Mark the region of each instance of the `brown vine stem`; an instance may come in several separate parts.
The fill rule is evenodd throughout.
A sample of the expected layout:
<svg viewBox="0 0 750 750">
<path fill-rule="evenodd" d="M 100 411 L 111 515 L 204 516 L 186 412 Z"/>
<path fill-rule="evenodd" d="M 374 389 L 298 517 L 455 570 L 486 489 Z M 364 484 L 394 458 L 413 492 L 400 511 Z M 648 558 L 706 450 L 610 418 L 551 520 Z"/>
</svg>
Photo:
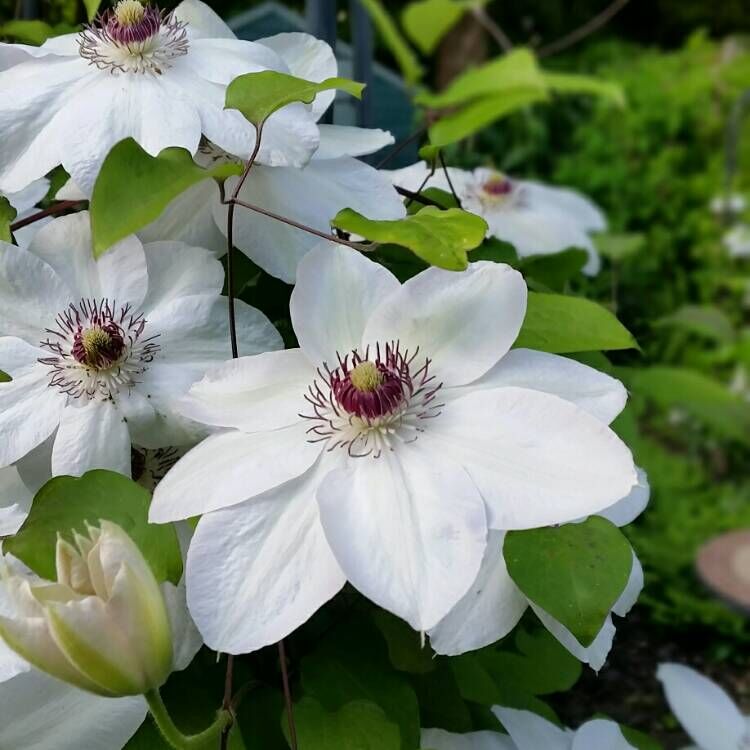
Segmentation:
<svg viewBox="0 0 750 750">
<path fill-rule="evenodd" d="M 484 28 L 500 47 L 505 52 L 510 51 L 514 46 L 512 41 L 499 25 L 486 11 L 483 6 L 476 6 L 471 9 L 471 13 L 479 24 Z"/>
<path fill-rule="evenodd" d="M 543 46 L 538 49 L 537 53 L 539 57 L 546 57 L 560 52 L 572 46 L 598 30 L 605 25 L 628 4 L 629 0 L 615 0 L 611 4 L 598 14 L 581 26 L 555 41 Z"/>
<path fill-rule="evenodd" d="M 47 208 L 31 215 L 25 218 L 12 223 L 10 226 L 11 233 L 49 216 L 53 216 L 63 212 L 77 208 L 83 205 L 86 201 L 76 200 L 67 200 L 58 202 Z"/>
<path fill-rule="evenodd" d="M 282 682 L 286 708 L 290 746 L 291 750 L 298 750 L 297 737 L 293 711 L 293 706 L 289 680 L 285 646 L 283 638 L 278 644 L 279 658 L 282 677 Z"/>
<path fill-rule="evenodd" d="M 398 155 L 412 143 L 422 137 L 426 131 L 426 127 L 421 127 L 409 136 L 403 141 L 392 148 L 385 156 L 382 160 L 375 165 L 375 169 L 381 169 Z"/>
<path fill-rule="evenodd" d="M 232 719 L 222 730 L 220 741 L 220 750 L 227 750 L 229 741 L 229 737 L 234 721 L 234 704 L 232 698 L 233 686 L 234 656 L 228 653 L 225 677 L 224 693 L 222 707 L 224 711 L 228 712 Z"/>
<path fill-rule="evenodd" d="M 460 209 L 462 206 L 461 201 L 455 189 L 447 166 L 443 154 L 441 150 L 439 153 L 439 160 L 443 171 L 450 189 L 451 194 L 457 205 Z"/>
</svg>

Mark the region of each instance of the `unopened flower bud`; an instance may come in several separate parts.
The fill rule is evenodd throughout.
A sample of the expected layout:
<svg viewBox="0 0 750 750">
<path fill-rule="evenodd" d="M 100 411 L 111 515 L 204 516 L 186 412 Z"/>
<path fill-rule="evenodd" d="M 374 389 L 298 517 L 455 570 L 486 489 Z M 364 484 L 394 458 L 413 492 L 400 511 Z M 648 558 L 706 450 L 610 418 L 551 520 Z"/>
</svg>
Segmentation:
<svg viewBox="0 0 750 750">
<path fill-rule="evenodd" d="M 103 520 L 98 528 L 88 527 L 88 537 L 75 533 L 71 543 L 59 537 L 56 550 L 57 582 L 50 582 L 19 573 L 6 565 L 0 572 L 4 606 L 0 611 L 0 637 L 17 653 L 37 668 L 78 687 L 100 695 L 119 696 L 143 694 L 162 685 L 172 670 L 173 648 L 169 618 L 161 590 L 147 562 L 131 538 L 116 524 Z"/>
</svg>

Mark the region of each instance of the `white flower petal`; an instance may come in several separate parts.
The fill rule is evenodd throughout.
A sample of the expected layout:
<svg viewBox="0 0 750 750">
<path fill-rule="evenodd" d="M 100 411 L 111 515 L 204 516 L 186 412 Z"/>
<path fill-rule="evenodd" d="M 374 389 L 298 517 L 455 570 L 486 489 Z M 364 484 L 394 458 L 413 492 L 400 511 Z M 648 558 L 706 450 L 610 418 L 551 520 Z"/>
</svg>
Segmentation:
<svg viewBox="0 0 750 750">
<path fill-rule="evenodd" d="M 380 129 L 362 128 L 353 126 L 330 124 L 319 124 L 320 144 L 313 157 L 313 161 L 339 158 L 348 156 L 357 157 L 372 154 L 395 142 L 394 136 L 390 132 Z M 392 182 L 388 173 L 380 171 L 381 176 L 390 183 Z"/>
<path fill-rule="evenodd" d="M 161 586 L 171 627 L 174 653 L 173 670 L 182 671 L 188 667 L 203 644 L 202 638 L 187 608 L 185 578 L 183 577 L 178 586 L 165 582 Z"/>
<path fill-rule="evenodd" d="M 730 696 L 718 685 L 711 680 L 690 668 L 679 664 L 668 663 L 659 665 L 657 677 L 662 683 L 670 707 L 686 731 L 702 750 L 737 750 L 740 740 L 744 735 L 746 727 L 744 718 Z"/>
<path fill-rule="evenodd" d="M 46 337 L 45 329 L 53 326 L 55 316 L 70 303 L 70 291 L 51 267 L 31 252 L 9 244 L 0 242 L 0 335 L 18 336 L 30 344 L 37 345 Z"/>
<path fill-rule="evenodd" d="M 56 435 L 52 455 L 52 473 L 56 476 L 63 475 L 80 476 L 92 469 L 107 469 L 131 476 L 131 444 L 128 428 L 123 416 L 112 403 L 92 400 L 87 402 L 70 404 L 62 410 L 59 428 Z"/>
<path fill-rule="evenodd" d="M 115 699 L 103 698 L 80 690 L 36 671 L 32 671 L 0 685 L 0 746 L 28 750 L 103 750 L 118 750 L 123 747 L 146 718 L 147 710 L 145 701 L 141 696 Z"/>
<path fill-rule="evenodd" d="M 512 631 L 526 610 L 528 602 L 509 575 L 502 552 L 504 533 L 490 530 L 486 550 L 478 576 L 470 589 L 448 614 L 429 633 L 431 646 L 437 653 L 452 656 L 481 648 L 497 641 Z"/>
<path fill-rule="evenodd" d="M 317 374 L 299 348 L 265 353 L 229 361 L 208 371 L 205 377 L 194 385 L 180 401 L 178 408 L 183 415 L 203 424 L 219 427 L 232 427 L 248 432 L 284 427 L 298 422 L 300 413 L 305 407 L 304 395 Z"/>
<path fill-rule="evenodd" d="M 0 434 L 6 437 L 0 441 L 0 466 L 6 466 L 19 460 L 46 440 L 58 426 L 66 398 L 48 384 L 48 367 L 37 363 L 18 372 L 11 382 L 0 383 Z"/>
<path fill-rule="evenodd" d="M 570 746 L 569 733 L 559 728 L 544 718 L 532 712 L 497 706 L 491 710 L 501 722 L 517 746 L 519 750 L 569 750 Z"/>
<path fill-rule="evenodd" d="M 143 247 L 148 279 L 148 291 L 141 308 L 145 315 L 158 306 L 175 299 L 195 295 L 220 295 L 223 287 L 224 279 L 224 271 L 221 264 L 212 253 L 201 247 L 188 246 L 182 242 L 162 241 L 148 244 Z M 108 257 L 108 252 L 101 260 Z"/>
<path fill-rule="evenodd" d="M 47 355 L 47 351 L 14 336 L 1 336 L 0 341 L 0 369 L 8 375 L 14 378 L 22 375 L 37 365 L 39 359 Z"/>
<path fill-rule="evenodd" d="M 257 43 L 274 50 L 281 58 L 287 66 L 291 75 L 308 81 L 319 82 L 337 75 L 338 65 L 332 49 L 328 44 L 309 34 L 297 32 L 290 32 L 259 39 Z M 320 118 L 334 100 L 337 91 L 331 90 L 317 95 L 311 106 L 312 112 L 316 120 Z"/>
<path fill-rule="evenodd" d="M 213 9 L 199 0 L 182 0 L 174 10 L 173 15 L 175 19 L 187 24 L 191 37 L 221 38 L 236 39 L 235 35 L 230 28 Z"/>
<path fill-rule="evenodd" d="M 233 431 L 212 435 L 181 458 L 156 488 L 150 511 L 150 522 L 159 523 L 180 520 L 234 505 L 273 489 L 301 475 L 311 467 L 321 452 L 321 447 L 306 442 L 305 425 L 299 423 L 282 429 L 250 434 Z"/>
<path fill-rule="evenodd" d="M 647 507 L 650 497 L 650 487 L 646 473 L 643 469 L 637 467 L 637 483 L 626 496 L 608 508 L 598 512 L 599 515 L 609 520 L 619 527 L 627 525 L 635 520 Z"/>
<path fill-rule="evenodd" d="M 629 493 L 637 478 L 630 451 L 608 427 L 574 405 L 555 396 L 537 391 L 511 387 L 471 393 L 448 403 L 440 416 L 433 420 L 421 438 L 462 464 L 477 485 L 488 506 L 490 527 L 506 530 L 532 528 L 570 521 L 602 510 Z"/>
<path fill-rule="evenodd" d="M 329 232 L 331 222 L 339 211 L 348 207 L 367 214 L 371 219 L 397 219 L 406 215 L 403 202 L 389 181 L 369 165 L 352 158 L 311 161 L 304 169 L 260 167 L 253 170 L 240 193 L 241 199 L 322 232 Z M 290 284 L 294 282 L 300 258 L 321 242 L 319 237 L 276 220 L 239 207 L 235 215 L 234 244 L 266 271 Z M 226 208 L 219 205 L 214 215 L 216 222 L 222 226 Z M 236 178 L 226 184 L 229 191 L 236 183 Z"/>
<path fill-rule="evenodd" d="M 316 367 L 327 361 L 332 368 L 338 365 L 337 353 L 342 356 L 360 345 L 368 318 L 382 300 L 400 288 L 397 279 L 382 266 L 367 259 L 357 252 L 332 243 L 322 243 L 309 252 L 299 264 L 296 285 L 291 296 L 290 309 L 293 326 L 303 352 Z M 393 340 L 393 334 L 389 334 L 386 340 Z"/>
<path fill-rule="evenodd" d="M 26 212 L 35 207 L 46 195 L 50 186 L 50 181 L 46 178 L 41 178 L 34 181 L 21 190 L 5 196 L 12 206 L 16 209 L 19 214 L 19 219 Z"/>
<path fill-rule="evenodd" d="M 603 231 L 607 229 L 607 220 L 601 209 L 587 197 L 575 190 L 545 185 L 537 182 L 525 180 L 521 183 L 530 200 L 537 206 L 553 208 L 575 221 L 585 230 L 591 232 Z"/>
<path fill-rule="evenodd" d="M 317 494 L 323 527 L 336 557 L 350 582 L 371 600 L 406 620 L 417 630 L 423 631 L 434 627 L 464 595 L 478 574 L 487 540 L 486 518 L 481 498 L 466 473 L 450 460 L 436 460 L 421 450 L 418 442 L 398 447 L 397 451 L 385 451 L 377 460 L 369 457 L 349 460 L 346 468 L 333 471 L 323 480 Z"/>
<path fill-rule="evenodd" d="M 613 612 L 621 617 L 625 617 L 635 605 L 639 596 L 644 586 L 644 573 L 640 562 L 634 551 L 633 554 L 633 562 L 629 579 L 627 584 L 620 597 L 613 607 Z"/>
<path fill-rule="evenodd" d="M 597 719 L 586 723 L 579 728 L 574 737 L 571 750 L 634 750 L 634 746 L 626 741 L 618 724 L 610 720 Z"/>
<path fill-rule="evenodd" d="M 34 493 L 30 490 L 22 480 L 16 468 L 11 466 L 0 469 L 0 538 L 12 535 L 16 533 L 26 518 L 31 507 Z M 0 667 L 0 680 L 2 671 Z"/>
<path fill-rule="evenodd" d="M 204 436 L 206 431 L 175 412 L 169 398 L 153 398 L 136 390 L 132 390 L 118 396 L 117 406 L 126 420 L 132 443 L 140 448 L 152 450 L 162 448 L 194 445 Z M 149 371 L 149 384 L 159 383 L 164 392 L 173 387 L 179 393 L 180 386 L 187 388 L 192 380 L 183 383 L 181 377 L 183 368 L 177 365 L 154 365 Z"/>
<path fill-rule="evenodd" d="M 466 271 L 458 273 L 431 267 L 408 281 L 395 293 L 391 295 L 374 311 L 367 324 L 363 337 L 365 343 L 399 340 L 402 350 L 413 352 L 418 348 L 419 356 L 431 359 L 431 373 L 448 386 L 464 385 L 480 377 L 507 353 L 517 336 L 525 315 L 527 291 L 523 277 L 509 266 L 488 262 L 470 264 Z"/>
<path fill-rule="evenodd" d="M 608 425 L 624 408 L 628 395 L 621 382 L 597 370 L 566 357 L 527 349 L 515 349 L 510 351 L 490 370 L 469 386 L 471 390 L 512 386 L 550 393 L 575 404 Z M 464 393 L 465 389 L 458 389 L 455 394 Z"/>
<path fill-rule="evenodd" d="M 497 732 L 483 731 L 464 734 L 454 734 L 441 729 L 422 729 L 421 734 L 421 747 L 425 750 L 516 750 L 516 747 L 510 738 Z"/>
<path fill-rule="evenodd" d="M 427 188 L 432 187 L 451 192 L 451 183 L 462 201 L 466 196 L 468 191 L 475 181 L 474 175 L 469 171 L 455 168 L 448 168 L 449 182 L 446 175 L 446 171 L 439 166 L 434 170 L 423 161 L 398 170 L 385 170 L 394 184 L 412 191 L 416 191 L 423 187 Z"/>
<path fill-rule="evenodd" d="M 320 525 L 315 493 L 323 468 L 315 466 L 299 478 L 235 507 L 204 516 L 199 523 L 188 554 L 187 574 L 189 607 L 208 645 L 222 652 L 247 653 L 280 640 L 305 622 L 320 607 L 337 593 L 345 583 L 345 578 L 329 547 Z"/>
<path fill-rule="evenodd" d="M 77 302 L 82 298 L 96 300 L 107 299 L 121 305 L 130 304 L 138 308 L 146 295 L 147 283 L 147 270 L 143 247 L 135 236 L 128 237 L 111 248 L 98 260 L 94 258 L 89 211 L 84 211 L 57 218 L 37 231 L 29 247 L 30 252 L 39 257 L 53 269 L 59 278 L 63 280 L 72 294 L 66 302 Z M 62 307 L 55 312 L 62 312 Z"/>
</svg>

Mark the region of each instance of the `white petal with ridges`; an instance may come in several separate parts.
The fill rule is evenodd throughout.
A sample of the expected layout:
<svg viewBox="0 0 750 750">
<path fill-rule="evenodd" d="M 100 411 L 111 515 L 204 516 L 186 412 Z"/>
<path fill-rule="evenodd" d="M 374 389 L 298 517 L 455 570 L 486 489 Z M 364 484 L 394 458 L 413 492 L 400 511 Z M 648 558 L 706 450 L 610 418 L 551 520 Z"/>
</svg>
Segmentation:
<svg viewBox="0 0 750 750">
<path fill-rule="evenodd" d="M 568 731 L 561 729 L 544 718 L 532 712 L 497 706 L 491 710 L 502 723 L 519 749 L 520 750 L 569 750 L 571 741 L 570 735 Z"/>
<path fill-rule="evenodd" d="M 385 130 L 333 124 L 319 124 L 320 144 L 313 157 L 313 161 L 329 159 L 335 159 L 347 156 L 356 157 L 372 154 L 395 142 L 394 136 L 390 132 Z M 380 171 L 382 177 L 392 183 L 392 181 L 386 172 Z"/>
</svg>

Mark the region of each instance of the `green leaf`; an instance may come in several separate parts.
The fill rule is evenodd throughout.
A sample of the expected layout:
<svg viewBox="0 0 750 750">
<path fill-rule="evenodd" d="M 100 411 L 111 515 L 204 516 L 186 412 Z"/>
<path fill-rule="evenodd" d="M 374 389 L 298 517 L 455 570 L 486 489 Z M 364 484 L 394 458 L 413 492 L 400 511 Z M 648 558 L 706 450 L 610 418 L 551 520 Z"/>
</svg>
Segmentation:
<svg viewBox="0 0 750 750">
<path fill-rule="evenodd" d="M 529 292 L 526 317 L 515 346 L 555 353 L 562 353 L 639 348 L 632 335 L 610 311 L 596 303 L 583 298 L 561 295 Z"/>
<path fill-rule="evenodd" d="M 503 551 L 509 574 L 527 597 L 566 627 L 583 646 L 589 646 L 597 636 L 612 608 L 624 590 L 632 569 L 632 550 L 627 540 L 616 526 L 604 518 L 593 516 L 584 522 L 567 524 L 562 526 L 510 532 L 506 535 Z"/>
<path fill-rule="evenodd" d="M 83 0 L 84 6 L 86 10 L 87 14 L 88 21 L 91 22 L 96 16 L 100 6 L 102 0 Z"/>
<path fill-rule="evenodd" d="M 567 282 L 580 274 L 588 259 L 588 255 L 584 250 L 570 249 L 562 252 L 548 255 L 540 255 L 528 256 L 521 261 L 520 268 L 527 279 L 533 279 L 550 288 L 561 292 Z"/>
<path fill-rule="evenodd" d="M 5 382 L 11 382 L 12 378 L 6 373 L 2 371 L 0 371 L 0 383 Z"/>
<path fill-rule="evenodd" d="M 357 98 L 361 98 L 365 85 L 345 78 L 330 78 L 318 83 L 309 81 L 286 74 L 273 71 L 263 71 L 244 74 L 232 80 L 226 90 L 225 108 L 239 110 L 245 118 L 259 128 L 275 112 L 283 107 L 295 102 L 311 103 L 319 93 L 334 89 L 343 90 Z"/>
<path fill-rule="evenodd" d="M 517 48 L 507 54 L 481 66 L 472 69 L 457 78 L 442 92 L 435 94 L 425 92 L 418 95 L 414 100 L 420 105 L 434 109 L 453 107 L 489 97 L 493 98 L 521 92 L 546 95 L 547 87 L 544 77 L 533 53 L 527 49 Z"/>
<path fill-rule="evenodd" d="M 427 199 L 431 200 L 438 204 L 443 208 L 458 208 L 458 203 L 451 193 L 439 188 L 429 187 L 420 191 L 420 195 Z M 424 204 L 414 200 L 407 206 L 407 212 L 412 215 L 417 213 L 424 208 Z"/>
<path fill-rule="evenodd" d="M 662 744 L 642 732 L 620 724 L 620 728 L 625 739 L 632 747 L 638 750 L 663 750 Z"/>
<path fill-rule="evenodd" d="M 603 256 L 615 262 L 619 262 L 635 255 L 645 248 L 646 244 L 646 235 L 638 233 L 621 233 L 617 234 L 601 233 L 593 236 L 593 240 L 597 251 Z"/>
<path fill-rule="evenodd" d="M 459 691 L 455 677 L 449 665 L 450 659 L 436 659 L 436 669 L 428 674 L 414 674 L 410 679 L 418 698 L 420 719 L 423 727 L 434 727 L 457 733 L 464 733 L 472 730 L 472 722 L 470 712 Z"/>
<path fill-rule="evenodd" d="M 720 343 L 730 344 L 735 341 L 736 336 L 733 324 L 726 314 L 719 308 L 709 306 L 685 305 L 674 312 L 655 321 L 654 326 L 659 327 L 679 328 L 688 332 L 697 334 Z"/>
<path fill-rule="evenodd" d="M 78 478 L 63 476 L 53 478 L 42 487 L 34 498 L 30 514 L 16 535 L 4 541 L 2 548 L 20 559 L 40 576 L 51 580 L 55 579 L 55 548 L 58 533 L 69 538 L 73 529 L 85 534 L 87 522 L 94 525 L 101 519 L 116 522 L 132 537 L 150 564 L 158 580 L 178 583 L 182 574 L 182 560 L 176 532 L 171 525 L 152 525 L 148 523 L 150 494 L 139 485 L 123 475 L 106 470 L 93 470 Z"/>
<path fill-rule="evenodd" d="M 374 621 L 386 640 L 391 663 L 397 670 L 415 674 L 426 674 L 435 670 L 436 663 L 434 657 L 434 653 L 428 645 L 423 645 L 421 636 L 401 619 L 383 610 L 376 610 L 374 614 Z"/>
<path fill-rule="evenodd" d="M 338 213 L 332 223 L 334 227 L 360 235 L 374 242 L 393 243 L 408 248 L 416 255 L 432 265 L 449 270 L 464 270 L 468 265 L 467 252 L 482 243 L 487 230 L 487 224 L 482 218 L 459 209 L 441 210 L 433 206 L 426 206 L 413 215 L 397 220 L 371 220 L 351 209 L 345 209 Z"/>
<path fill-rule="evenodd" d="M 543 77 L 546 84 L 552 92 L 564 94 L 580 94 L 597 96 L 608 100 L 621 107 L 625 107 L 626 99 L 622 87 L 617 83 L 585 75 L 553 72 L 544 72 Z"/>
<path fill-rule="evenodd" d="M 12 38 L 18 42 L 38 46 L 42 44 L 48 39 L 62 33 L 66 33 L 74 31 L 73 27 L 62 25 L 59 29 L 39 20 L 10 20 L 0 25 L 0 37 L 8 37 Z"/>
<path fill-rule="evenodd" d="M 627 384 L 632 391 L 649 399 L 665 409 L 678 407 L 704 423 L 719 435 L 750 445 L 750 404 L 740 396 L 732 392 L 725 385 L 698 372 L 682 368 L 658 366 L 626 372 Z"/>
<path fill-rule="evenodd" d="M 380 0 L 359 0 L 370 16 L 374 25 L 386 46 L 395 58 L 407 83 L 414 84 L 420 80 L 424 71 L 416 56 L 409 45 L 399 31 L 396 25 Z"/>
<path fill-rule="evenodd" d="M 398 727 L 388 719 L 384 712 L 376 705 L 367 701 L 351 701 L 336 712 L 326 711 L 321 704 L 309 697 L 305 697 L 295 705 L 294 712 L 299 747 L 308 750 L 400 750 L 400 740 Z M 288 727 L 284 720 L 283 729 L 289 742 Z"/>
<path fill-rule="evenodd" d="M 188 151 L 180 148 L 167 148 L 154 158 L 132 139 L 128 138 L 115 145 L 106 158 L 94 186 L 90 207 L 94 249 L 94 256 L 99 257 L 114 244 L 157 219 L 164 209 L 173 199 L 192 186 L 206 179 L 221 179 L 242 173 L 242 166 L 234 163 L 218 164 L 210 169 L 203 169 L 194 162 Z"/>
<path fill-rule="evenodd" d="M 401 19 L 403 28 L 413 43 L 425 54 L 432 53 L 446 33 L 460 20 L 468 8 L 467 4 L 456 0 L 421 0 L 408 4 L 404 10 Z"/>
<path fill-rule="evenodd" d="M 462 140 L 472 135 L 500 119 L 532 104 L 544 101 L 548 98 L 546 92 L 528 89 L 519 89 L 502 95 L 481 99 L 474 102 L 454 113 L 443 117 L 430 127 L 428 132 L 430 141 L 434 146 L 442 148 Z"/>
<path fill-rule="evenodd" d="M 8 243 L 12 242 L 12 235 L 10 227 L 17 215 L 16 209 L 11 205 L 6 197 L 0 195 L 0 241 L 8 242 Z"/>
</svg>

